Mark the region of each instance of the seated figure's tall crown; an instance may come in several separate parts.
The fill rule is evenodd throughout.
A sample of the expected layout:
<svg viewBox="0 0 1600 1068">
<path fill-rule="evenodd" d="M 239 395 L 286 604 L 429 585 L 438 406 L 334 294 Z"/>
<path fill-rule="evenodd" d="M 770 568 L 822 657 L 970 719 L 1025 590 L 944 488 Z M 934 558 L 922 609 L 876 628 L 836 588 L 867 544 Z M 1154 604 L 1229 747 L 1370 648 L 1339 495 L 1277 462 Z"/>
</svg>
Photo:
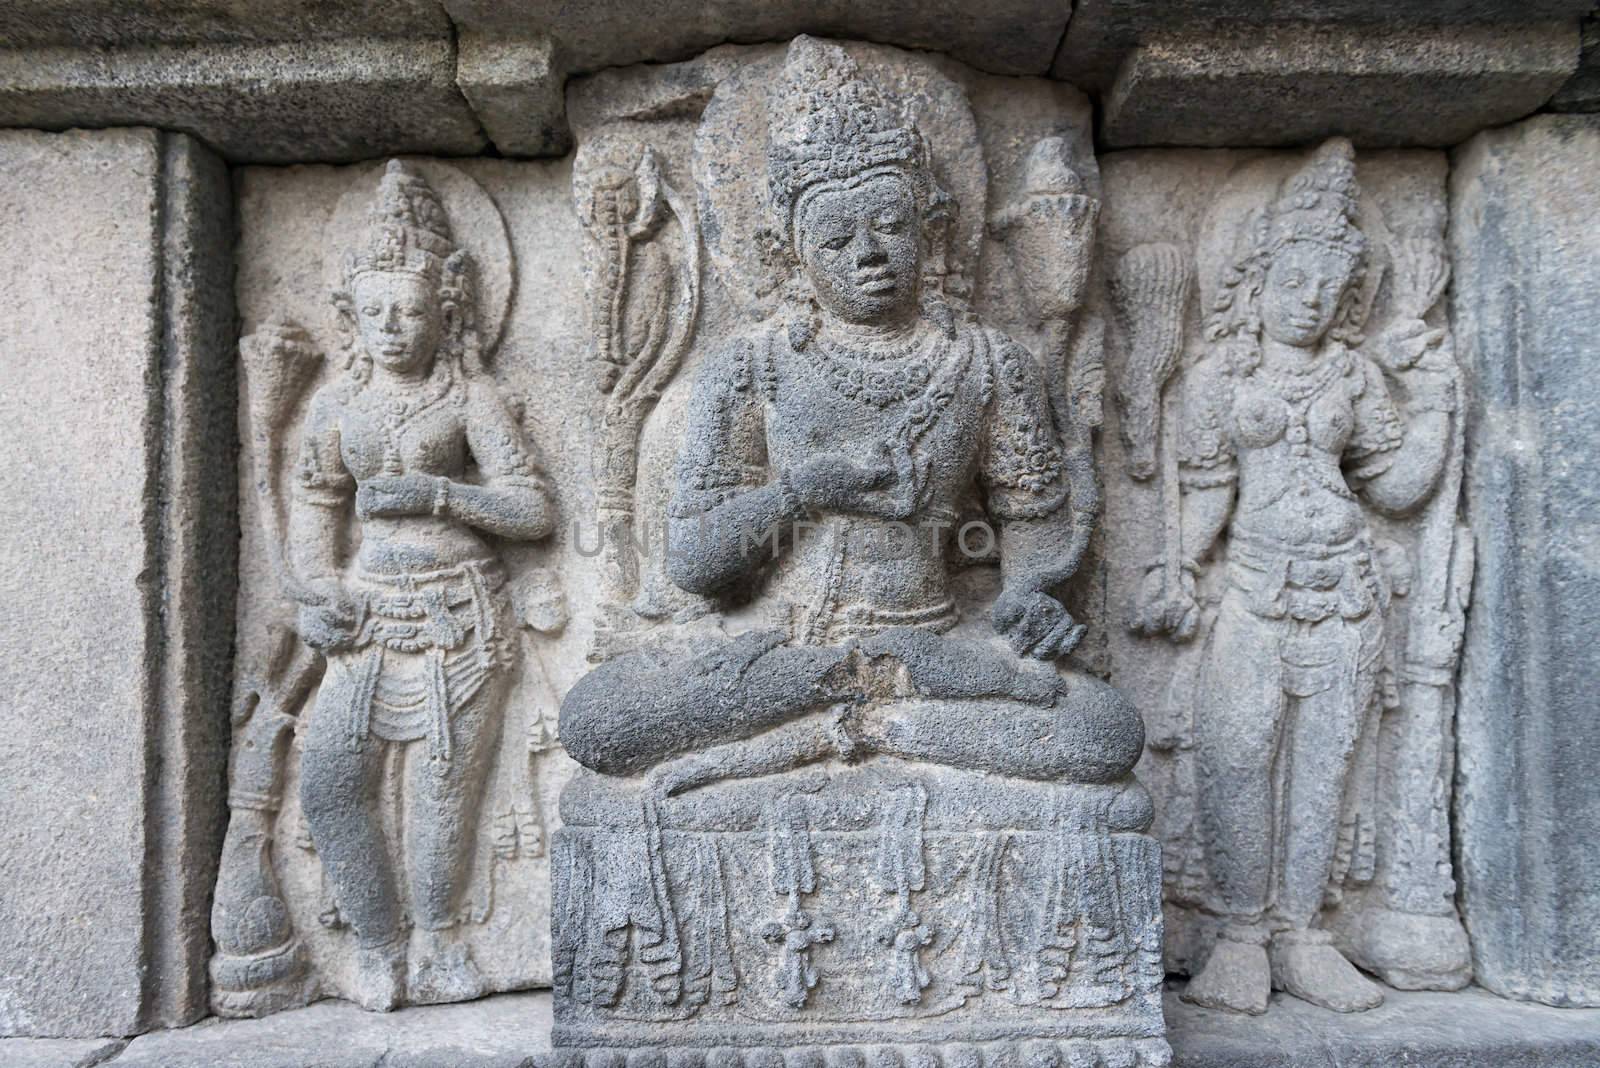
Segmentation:
<svg viewBox="0 0 1600 1068">
<path fill-rule="evenodd" d="M 771 211 L 778 229 L 790 239 L 796 209 L 805 191 L 824 183 L 851 184 L 886 168 L 904 170 L 917 182 L 919 200 L 926 197 L 928 154 L 923 136 L 903 110 L 885 98 L 880 90 L 862 77 L 856 63 L 839 47 L 800 35 L 789 46 L 782 79 L 769 104 L 768 180 Z"/>
<path fill-rule="evenodd" d="M 390 160 L 381 180 L 377 194 L 369 208 L 367 228 L 359 246 L 348 259 L 349 276 L 376 271 L 400 271 L 421 274 L 436 280 L 442 278 L 445 262 L 457 251 L 448 217 L 438 195 L 423 177 L 413 172 L 400 160 Z"/>
</svg>

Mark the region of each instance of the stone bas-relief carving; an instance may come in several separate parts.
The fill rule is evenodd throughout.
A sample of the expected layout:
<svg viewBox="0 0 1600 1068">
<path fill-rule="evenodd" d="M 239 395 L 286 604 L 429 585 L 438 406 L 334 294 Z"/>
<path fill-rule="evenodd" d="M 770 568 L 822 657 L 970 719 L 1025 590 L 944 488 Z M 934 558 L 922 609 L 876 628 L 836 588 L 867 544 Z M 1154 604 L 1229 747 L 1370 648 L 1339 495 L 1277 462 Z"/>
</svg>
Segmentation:
<svg viewBox="0 0 1600 1068">
<path fill-rule="evenodd" d="M 1085 108 L 1068 107 L 980 136 L 973 109 L 984 88 L 901 52 L 798 39 L 786 50 L 742 50 L 668 72 L 589 128 L 629 146 L 615 219 L 645 219 L 652 196 L 681 197 L 689 126 L 698 218 L 722 304 L 701 309 L 697 364 L 655 413 L 677 430 L 665 454 L 641 440 L 634 499 L 652 479 L 667 483 L 665 572 L 682 607 L 666 626 L 637 611 L 645 629 L 574 685 L 561 704 L 561 741 L 588 770 L 565 788 L 554 846 L 552 940 L 558 1062 L 601 1064 L 650 1049 L 753 1065 L 790 1059 L 966 1064 L 1008 1055 L 1038 1063 L 1168 1064 L 1161 1012 L 1160 863 L 1148 795 L 1131 775 L 1144 735 L 1133 706 L 1098 678 L 1053 667 L 1084 631 L 1052 592 L 1075 572 L 1098 500 L 1089 448 L 1098 419 L 1098 353 L 1077 321 L 1097 207 Z M 621 306 L 632 360 L 672 332 L 670 264 L 692 262 L 679 243 L 654 266 L 617 249 L 588 278 L 601 358 L 614 363 Z M 988 143 L 1010 142 L 992 161 L 1017 194 L 992 227 L 1036 285 L 982 272 Z M 1051 339 L 1047 365 L 978 314 L 987 303 Z M 579 150 L 578 204 L 594 203 L 597 183 Z M 681 205 L 676 242 L 696 240 Z M 994 541 L 974 552 L 973 529 Z"/>
<path fill-rule="evenodd" d="M 1358 163 L 1348 142 L 1333 139 L 1305 158 L 1176 152 L 1113 158 L 1107 221 L 1112 301 L 1122 325 L 1113 357 L 1122 421 L 1113 464 L 1123 471 L 1110 513 L 1117 530 L 1159 532 L 1112 548 L 1112 603 L 1127 606 L 1135 634 L 1118 637 L 1113 678 L 1134 689 L 1149 710 L 1149 773 L 1161 801 L 1172 963 L 1194 976 L 1183 996 L 1201 1005 L 1259 1014 L 1274 988 L 1341 1012 L 1372 1008 L 1383 995 L 1351 962 L 1404 989 L 1458 989 L 1470 978 L 1466 939 L 1455 912 L 1448 829 L 1454 672 L 1472 566 L 1471 543 L 1458 516 L 1461 474 L 1460 383 L 1441 297 L 1447 284 L 1442 157 L 1425 153 L 1382 153 Z M 1178 648 L 1164 660 L 1139 635 L 1170 637 Z"/>
<path fill-rule="evenodd" d="M 556 520 L 552 488 L 517 411 L 488 371 L 509 298 L 510 256 L 497 208 L 468 177 L 433 164 L 429 176 L 395 160 L 361 192 L 373 199 L 361 224 L 341 225 L 354 212 L 335 212 L 334 235 L 348 237 L 334 294 L 336 349 L 323 349 L 306 329 L 285 321 L 264 323 L 242 340 L 246 428 L 264 553 L 292 613 L 264 628 L 244 626 L 256 661 L 240 685 L 229 796 L 232 813 L 213 910 L 213 1008 L 222 1015 L 257 1015 L 308 1000 L 319 988 L 373 1009 L 474 998 L 491 988 L 474 959 L 470 932 L 494 910 L 492 866 L 544 848 L 522 738 L 502 757 L 506 694 L 524 659 L 520 629 L 559 630 L 547 574 L 526 567 L 510 573 L 501 547 L 548 536 Z M 313 854 L 322 886 L 313 901 L 285 891 L 285 852 Z M 296 820 L 292 833 L 279 826 L 291 760 Z M 336 936 L 315 961 L 304 945 L 314 925 Z"/>
</svg>

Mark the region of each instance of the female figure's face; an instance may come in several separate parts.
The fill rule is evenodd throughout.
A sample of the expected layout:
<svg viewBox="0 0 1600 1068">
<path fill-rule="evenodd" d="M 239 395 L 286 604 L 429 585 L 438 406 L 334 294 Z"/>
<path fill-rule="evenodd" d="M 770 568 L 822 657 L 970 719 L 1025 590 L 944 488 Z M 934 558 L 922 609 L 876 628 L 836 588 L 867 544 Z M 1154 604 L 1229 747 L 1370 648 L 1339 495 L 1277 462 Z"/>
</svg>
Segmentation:
<svg viewBox="0 0 1600 1068">
<path fill-rule="evenodd" d="M 353 287 L 354 309 L 361 341 L 367 352 L 377 364 L 394 373 L 403 374 L 423 372 L 429 369 L 441 341 L 444 325 L 436 285 L 424 276 L 405 272 L 367 272 L 356 277 Z"/>
<path fill-rule="evenodd" d="M 1262 327 L 1271 339 L 1290 346 L 1304 348 L 1318 344 L 1331 326 L 1342 298 L 1352 279 L 1353 264 L 1349 257 L 1335 250 L 1309 242 L 1291 242 L 1277 252 L 1267 272 L 1261 302 Z"/>
<path fill-rule="evenodd" d="M 915 306 L 921 263 L 919 215 L 909 179 L 895 173 L 884 173 L 851 188 L 818 191 L 803 203 L 797 227 L 800 259 L 822 308 L 836 317 L 857 324 L 883 323 L 907 315 Z"/>
</svg>

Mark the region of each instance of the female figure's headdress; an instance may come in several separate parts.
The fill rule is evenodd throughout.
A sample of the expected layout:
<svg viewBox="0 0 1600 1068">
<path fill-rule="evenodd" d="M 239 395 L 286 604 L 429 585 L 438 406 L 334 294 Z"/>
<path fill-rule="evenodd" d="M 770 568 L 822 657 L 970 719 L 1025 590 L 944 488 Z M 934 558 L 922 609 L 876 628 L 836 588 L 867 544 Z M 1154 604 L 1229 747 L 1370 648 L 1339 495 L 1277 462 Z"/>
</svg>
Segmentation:
<svg viewBox="0 0 1600 1068">
<path fill-rule="evenodd" d="M 448 217 L 436 193 L 424 178 L 408 169 L 402 160 L 390 160 L 382 176 L 376 196 L 368 210 L 368 225 L 360 246 L 347 256 L 347 277 L 352 280 L 358 274 L 374 271 L 419 273 L 438 281 L 442 277 L 444 265 L 457 252 Z"/>
<path fill-rule="evenodd" d="M 1261 325 L 1257 304 L 1274 256 L 1291 244 L 1312 243 L 1345 256 L 1351 262 L 1351 275 L 1328 336 L 1351 346 L 1360 344 L 1363 312 L 1360 296 L 1368 267 L 1368 240 L 1358 225 L 1360 197 L 1353 146 L 1347 138 L 1337 137 L 1322 143 L 1303 167 L 1283 183 L 1273 201 L 1246 226 L 1243 245 L 1235 262 L 1225 272 L 1205 330 L 1207 338 L 1214 341 L 1232 337 L 1246 342 L 1246 348 L 1232 361 L 1244 370 L 1255 364 Z"/>
<path fill-rule="evenodd" d="M 356 248 L 345 256 L 343 288 L 333 294 L 352 367 L 358 380 L 366 378 L 370 362 L 363 359 L 354 326 L 352 290 L 356 277 L 371 272 L 414 273 L 435 283 L 447 326 L 440 354 L 455 357 L 469 374 L 481 370 L 481 344 L 477 330 L 472 258 L 466 249 L 457 247 L 443 202 L 427 180 L 400 160 L 392 158 L 387 165 L 367 214 L 367 225 Z"/>
</svg>

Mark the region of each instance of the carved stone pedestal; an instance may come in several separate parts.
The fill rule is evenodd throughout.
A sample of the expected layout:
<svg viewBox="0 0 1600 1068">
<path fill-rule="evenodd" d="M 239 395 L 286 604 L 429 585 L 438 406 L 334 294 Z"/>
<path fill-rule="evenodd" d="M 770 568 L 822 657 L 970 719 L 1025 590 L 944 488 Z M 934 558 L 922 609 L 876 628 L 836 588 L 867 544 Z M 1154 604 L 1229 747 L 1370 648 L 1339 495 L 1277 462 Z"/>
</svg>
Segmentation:
<svg viewBox="0 0 1600 1068">
<path fill-rule="evenodd" d="M 877 760 L 719 785 L 668 799 L 640 781 L 585 774 L 565 790 L 554 860 L 556 1058 L 573 1067 L 655 1063 L 665 1050 L 673 1062 L 776 1068 L 780 1065 L 1167 1065 L 1172 1057 L 1163 1035 L 1159 845 L 1147 835 L 1150 801 L 1139 785 L 1065 786 Z"/>
</svg>

